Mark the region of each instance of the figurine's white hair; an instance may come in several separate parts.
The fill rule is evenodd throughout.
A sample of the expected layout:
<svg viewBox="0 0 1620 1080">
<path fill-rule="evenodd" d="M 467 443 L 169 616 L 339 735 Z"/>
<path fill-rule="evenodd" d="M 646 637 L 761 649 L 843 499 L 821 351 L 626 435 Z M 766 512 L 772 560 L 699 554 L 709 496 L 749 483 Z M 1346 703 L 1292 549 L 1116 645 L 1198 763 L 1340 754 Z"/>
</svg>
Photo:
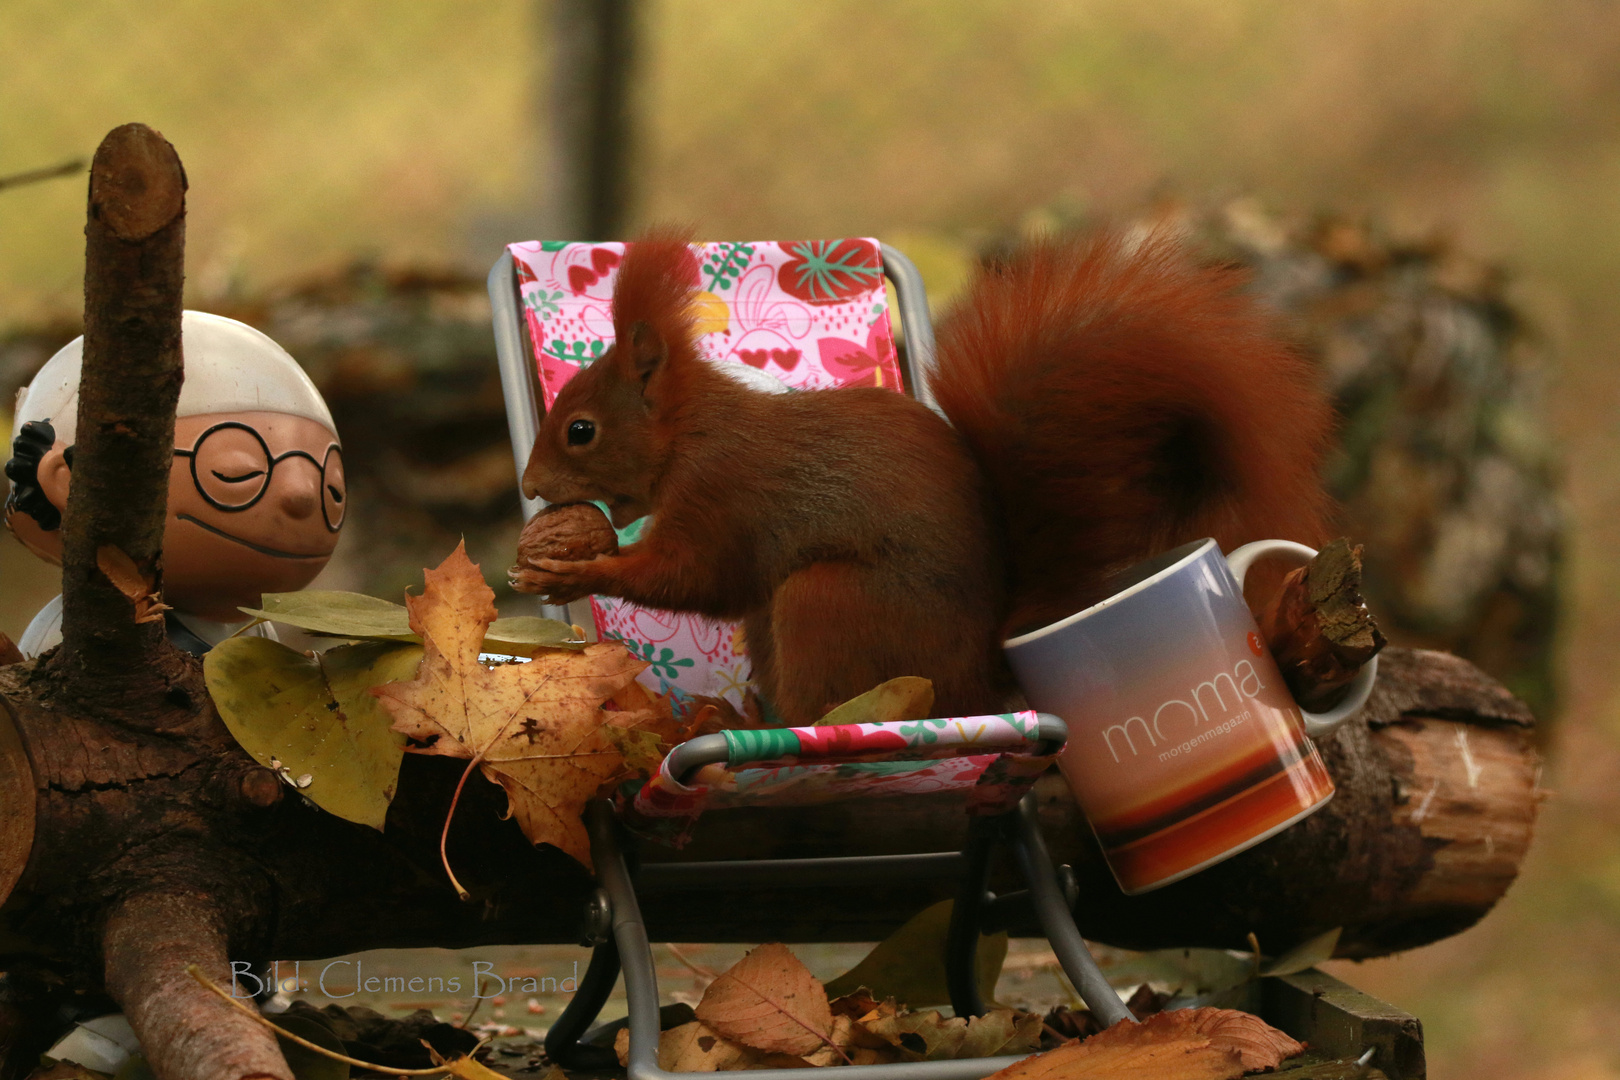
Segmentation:
<svg viewBox="0 0 1620 1080">
<path fill-rule="evenodd" d="M 327 405 L 310 378 L 290 355 L 268 336 L 245 324 L 219 315 L 187 310 L 181 319 L 185 375 L 176 415 L 181 416 L 251 411 L 277 412 L 313 419 L 337 434 Z M 46 362 L 29 386 L 19 392 L 13 423 L 19 428 L 26 421 L 49 420 L 60 440 L 72 446 L 75 438 L 83 344 L 82 336 L 69 343 Z"/>
</svg>

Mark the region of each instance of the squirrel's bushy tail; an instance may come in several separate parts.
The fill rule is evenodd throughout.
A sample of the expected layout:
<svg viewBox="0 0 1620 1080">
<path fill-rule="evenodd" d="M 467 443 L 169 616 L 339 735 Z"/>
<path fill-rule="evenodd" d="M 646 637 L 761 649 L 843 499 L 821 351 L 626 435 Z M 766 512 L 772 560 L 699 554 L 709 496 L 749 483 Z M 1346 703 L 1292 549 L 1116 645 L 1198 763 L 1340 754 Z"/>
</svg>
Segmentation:
<svg viewBox="0 0 1620 1080">
<path fill-rule="evenodd" d="M 938 371 L 930 381 L 940 405 L 980 459 L 1003 511 L 1012 603 L 1009 626 L 1022 629 L 1061 617 L 1095 601 L 1104 578 L 1116 569 L 1194 538 L 1213 536 L 1224 550 L 1267 536 L 1320 544 L 1332 509 L 1318 477 L 1333 425 L 1331 407 L 1308 362 L 1277 337 L 1254 301 L 1238 291 L 1245 278 L 1240 270 L 1200 265 L 1172 236 L 1154 233 L 1036 241 L 1005 262 L 985 269 L 940 325 Z"/>
</svg>

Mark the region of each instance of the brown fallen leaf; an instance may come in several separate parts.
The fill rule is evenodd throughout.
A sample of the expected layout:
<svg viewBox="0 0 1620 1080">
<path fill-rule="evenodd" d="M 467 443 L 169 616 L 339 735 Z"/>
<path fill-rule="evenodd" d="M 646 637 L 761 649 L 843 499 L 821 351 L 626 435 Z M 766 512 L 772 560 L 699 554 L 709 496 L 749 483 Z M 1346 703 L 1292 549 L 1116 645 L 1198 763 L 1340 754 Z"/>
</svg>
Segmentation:
<svg viewBox="0 0 1620 1080">
<path fill-rule="evenodd" d="M 834 1066 L 848 1062 L 856 1065 L 893 1063 L 905 1060 L 904 1053 L 901 1049 L 874 1035 L 854 1019 L 846 1015 L 834 1015 L 831 1036 L 831 1045 L 824 1045 L 801 1059 L 812 1066 Z"/>
<path fill-rule="evenodd" d="M 755 948 L 708 986 L 695 1010 L 698 1019 L 723 1036 L 758 1050 L 804 1056 L 823 1046 L 832 1046 L 833 1017 L 824 988 L 785 945 L 770 943 Z"/>
<path fill-rule="evenodd" d="M 1209 1038 L 1214 1045 L 1234 1049 L 1240 1054 L 1246 1071 L 1275 1069 L 1283 1060 L 1303 1053 L 1308 1047 L 1254 1015 L 1237 1010 L 1216 1008 L 1201 1008 L 1158 1014 L 1153 1020 L 1160 1023 L 1166 1022 L 1163 1018 L 1170 1018 Z"/>
<path fill-rule="evenodd" d="M 908 1061 L 943 1060 L 1030 1053 L 1039 1048 L 1041 1021 L 1039 1015 L 1002 1008 L 974 1018 L 945 1017 L 936 1010 L 895 1013 L 861 1018 L 859 1025 L 900 1049 Z"/>
<path fill-rule="evenodd" d="M 0 667 L 16 663 L 21 663 L 25 658 L 11 638 L 3 632 L 0 632 Z"/>
<path fill-rule="evenodd" d="M 677 1072 L 704 1072 L 759 1068 L 807 1068 L 809 1063 L 796 1056 L 768 1053 L 733 1042 L 720 1035 L 699 1021 L 692 1021 L 660 1033 L 657 1057 L 659 1069 Z M 615 1036 L 614 1048 L 621 1066 L 628 1066 L 629 1031 L 622 1028 Z"/>
<path fill-rule="evenodd" d="M 1159 1035 L 1148 1031 L 1129 1039 L 1098 1043 L 1100 1035 L 1084 1041 L 1071 1041 L 1045 1053 L 1032 1056 L 990 1075 L 987 1080 L 1163 1080 L 1235 1080 L 1245 1072 L 1238 1051 L 1214 1046 L 1207 1038 L 1181 1033 Z"/>
<path fill-rule="evenodd" d="M 847 1016 L 853 1019 L 863 1019 L 867 1016 L 898 1012 L 898 1005 L 892 997 L 879 1001 L 869 987 L 861 986 L 854 991 L 831 1000 L 830 1009 L 835 1016 Z"/>
<path fill-rule="evenodd" d="M 135 610 L 135 622 L 142 623 L 162 621 L 164 612 L 172 609 L 163 603 L 153 575 L 143 574 L 130 555 L 114 545 L 103 545 L 97 549 L 97 566 L 113 585 L 133 603 Z"/>
<path fill-rule="evenodd" d="M 531 843 L 550 843 L 590 868 L 589 841 L 580 817 L 585 804 L 606 785 L 625 775 L 624 759 L 602 728 L 661 728 L 664 718 L 652 710 L 605 710 L 602 704 L 623 694 L 646 665 L 617 642 L 593 644 L 578 652 L 542 648 L 529 663 L 485 666 L 477 656 L 487 628 L 495 617 L 494 594 L 460 545 L 438 568 L 427 571 L 423 595 L 407 598 L 411 629 L 423 637 L 425 651 L 414 680 L 390 683 L 372 690 L 394 717 L 394 729 L 423 744 L 408 751 L 464 758 L 507 791 L 510 811 Z"/>
<path fill-rule="evenodd" d="M 1121 1022 L 1082 1041 L 1071 1042 L 994 1074 L 1001 1080 L 1042 1080 L 1083 1076 L 1090 1080 L 1125 1080 L 1131 1078 L 1162 1080 L 1227 1080 L 1251 1071 L 1276 1068 L 1283 1060 L 1303 1052 L 1306 1047 L 1253 1015 L 1229 1009 L 1204 1008 L 1157 1013 L 1138 1023 Z"/>
</svg>

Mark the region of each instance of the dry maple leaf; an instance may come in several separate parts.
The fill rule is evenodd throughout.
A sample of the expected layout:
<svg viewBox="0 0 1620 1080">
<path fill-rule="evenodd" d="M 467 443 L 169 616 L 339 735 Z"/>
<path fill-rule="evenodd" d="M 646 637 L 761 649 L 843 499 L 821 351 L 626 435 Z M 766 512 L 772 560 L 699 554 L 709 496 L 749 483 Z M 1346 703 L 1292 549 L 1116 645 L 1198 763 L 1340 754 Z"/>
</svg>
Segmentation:
<svg viewBox="0 0 1620 1080">
<path fill-rule="evenodd" d="M 804 1056 L 823 1046 L 836 1046 L 832 1040 L 833 1018 L 824 987 L 784 945 L 773 943 L 756 947 L 709 985 L 695 1010 L 697 1018 L 713 1030 L 729 1039 L 760 1050 Z"/>
<path fill-rule="evenodd" d="M 162 602 L 161 596 L 156 587 L 155 578 L 142 572 L 132 558 L 120 548 L 112 545 L 103 545 L 97 549 L 97 566 L 115 587 L 133 603 L 136 623 L 162 621 L 163 613 L 172 609 Z"/>
<path fill-rule="evenodd" d="M 425 745 L 409 747 L 410 751 L 470 759 L 462 784 L 475 765 L 508 792 L 509 811 L 531 843 L 550 843 L 591 868 L 588 836 L 580 818 L 585 805 L 604 786 L 623 774 L 625 762 L 602 728 L 664 728 L 666 719 L 651 709 L 604 709 L 603 704 L 617 697 L 639 704 L 646 698 L 627 689 L 646 666 L 617 642 L 592 645 L 579 652 L 540 649 L 528 663 L 487 666 L 478 659 L 487 626 L 495 619 L 494 594 L 460 545 L 437 569 L 426 571 L 423 595 L 406 598 L 411 628 L 423 638 L 424 652 L 415 680 L 391 683 L 372 689 L 394 718 L 394 729 Z"/>
</svg>

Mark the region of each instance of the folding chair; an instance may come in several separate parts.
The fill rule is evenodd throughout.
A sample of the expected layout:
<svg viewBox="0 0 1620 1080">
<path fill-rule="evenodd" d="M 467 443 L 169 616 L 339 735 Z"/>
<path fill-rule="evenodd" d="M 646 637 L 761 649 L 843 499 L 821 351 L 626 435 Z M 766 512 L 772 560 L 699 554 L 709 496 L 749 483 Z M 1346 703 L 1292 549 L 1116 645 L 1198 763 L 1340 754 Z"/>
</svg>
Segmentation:
<svg viewBox="0 0 1620 1080">
<path fill-rule="evenodd" d="M 1028 789 L 1063 745 L 1067 730 L 1056 716 L 1025 713 L 897 723 L 727 731 L 676 746 L 654 778 L 629 797 L 591 804 L 587 817 L 600 886 L 586 922 L 596 951 L 573 999 L 546 1037 L 548 1056 L 566 1068 L 615 1067 L 613 1051 L 592 1043 L 587 1032 L 623 971 L 629 1008 L 630 1080 L 667 1080 L 675 1075 L 657 1066 L 659 1011 L 655 971 L 636 891 L 876 882 L 951 875 L 959 880 L 947 944 L 947 979 L 957 1015 L 983 1014 L 974 965 L 979 936 L 1031 906 L 1071 982 L 1090 1008 L 1109 1025 L 1130 1015 L 1091 959 L 1072 918 L 1073 904 L 1047 854 Z M 708 356 L 801 388 L 861 383 L 904 389 L 890 334 L 883 275 L 893 283 L 907 338 L 905 384 L 931 406 L 921 374 L 932 360 L 934 342 L 919 274 L 902 253 L 871 240 L 700 245 L 699 343 Z M 886 856 L 638 865 L 627 823 L 693 822 L 705 808 L 780 805 L 944 790 L 963 791 L 972 820 L 963 850 Z M 541 413 L 571 372 L 603 353 L 611 338 L 611 277 L 623 244 L 512 244 L 488 277 L 502 379 L 518 474 L 525 468 Z M 601 636 L 616 636 L 653 665 L 643 677 L 661 692 L 741 698 L 747 659 L 728 649 L 732 628 L 594 597 L 589 612 Z M 840 1067 L 848 1080 L 901 1080 L 909 1076 L 970 1080 L 1004 1068 L 1014 1057 Z M 1028 892 L 995 898 L 986 891 L 992 856 L 1003 840 L 1012 847 Z M 580 607 L 547 614 L 583 623 Z M 523 500 L 526 519 L 543 507 L 538 500 Z M 781 1070 L 742 1070 L 740 1076 L 768 1076 Z M 634 540 L 634 524 L 620 538 Z"/>
<path fill-rule="evenodd" d="M 932 361 L 934 346 L 920 274 L 902 254 L 871 239 L 711 243 L 698 246 L 693 268 L 698 278 L 699 346 L 708 358 L 729 365 L 756 385 L 792 390 L 848 385 L 876 385 L 911 392 L 932 406 L 920 374 Z M 491 271 L 489 282 L 502 384 L 517 471 L 521 477 L 543 413 L 572 373 L 604 353 L 614 336 L 609 315 L 613 280 L 625 244 L 532 242 L 511 245 Z M 653 665 L 642 681 L 681 702 L 695 695 L 727 698 L 740 707 L 749 671 L 733 628 L 691 615 L 654 611 L 611 598 L 598 597 L 544 613 L 618 639 Z M 906 369 L 903 376 L 892 338 L 884 274 L 894 283 L 907 337 Z M 539 500 L 522 500 L 525 521 L 542 508 Z M 638 526 L 620 532 L 621 544 L 634 541 Z"/>
</svg>

